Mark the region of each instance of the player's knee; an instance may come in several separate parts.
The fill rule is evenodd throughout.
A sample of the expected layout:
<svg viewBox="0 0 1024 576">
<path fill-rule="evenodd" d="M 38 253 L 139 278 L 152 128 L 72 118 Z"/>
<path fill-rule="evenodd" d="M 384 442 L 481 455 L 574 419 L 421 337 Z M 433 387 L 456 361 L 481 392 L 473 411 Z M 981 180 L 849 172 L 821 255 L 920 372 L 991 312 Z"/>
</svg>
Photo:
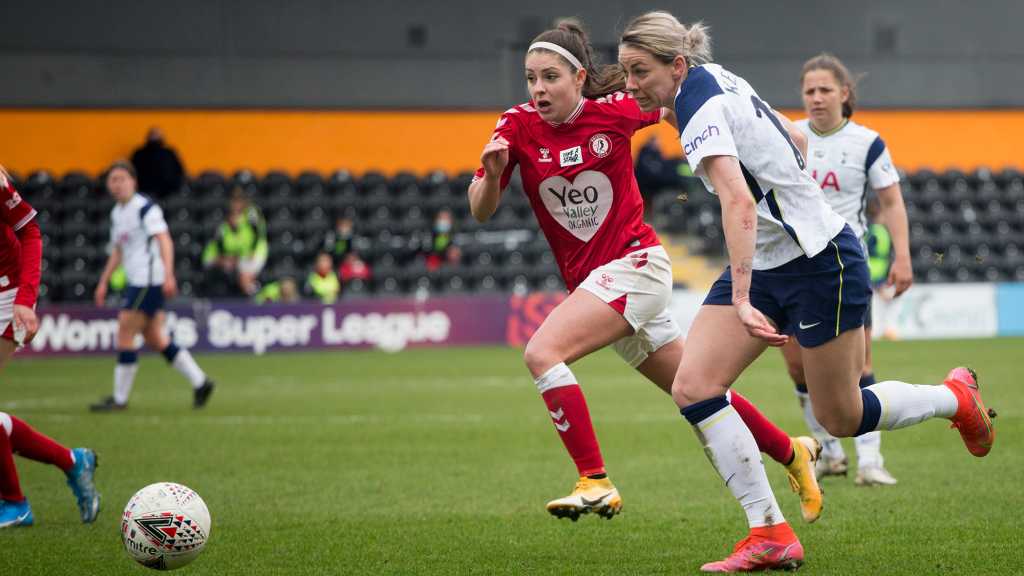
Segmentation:
<svg viewBox="0 0 1024 576">
<path fill-rule="evenodd" d="M 127 349 L 135 347 L 135 332 L 130 330 L 123 329 L 118 331 L 118 349 Z"/>
<path fill-rule="evenodd" d="M 815 415 L 819 422 L 831 435 L 838 438 L 851 437 L 855 435 L 860 425 L 860 418 L 851 413 L 847 413 L 840 411 L 829 411 L 825 414 Z"/>
<path fill-rule="evenodd" d="M 806 389 L 806 384 L 803 366 L 801 363 L 793 363 L 787 362 L 787 370 L 791 379 L 797 387 Z"/>
<path fill-rule="evenodd" d="M 531 373 L 535 376 L 540 376 L 547 370 L 553 366 L 564 360 L 556 354 L 552 352 L 550 347 L 541 344 L 532 339 L 527 344 L 524 350 L 523 356 L 524 362 Z"/>
<path fill-rule="evenodd" d="M 153 350 L 160 351 L 164 350 L 170 343 L 168 339 L 160 332 L 156 332 L 148 330 L 143 334 L 146 345 Z"/>
<path fill-rule="evenodd" d="M 671 392 L 672 397 L 676 404 L 681 408 L 720 394 L 704 380 L 686 371 L 678 372 L 672 385 Z"/>
</svg>

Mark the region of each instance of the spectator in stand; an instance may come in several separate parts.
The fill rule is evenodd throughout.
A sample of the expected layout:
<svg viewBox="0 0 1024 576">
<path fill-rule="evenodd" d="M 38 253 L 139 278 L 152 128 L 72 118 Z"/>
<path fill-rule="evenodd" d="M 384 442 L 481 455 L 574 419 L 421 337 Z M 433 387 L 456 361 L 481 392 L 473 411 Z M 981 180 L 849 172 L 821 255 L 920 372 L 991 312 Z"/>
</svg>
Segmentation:
<svg viewBox="0 0 1024 576">
<path fill-rule="evenodd" d="M 216 297 L 233 296 L 254 296 L 258 290 L 257 278 L 267 260 L 268 248 L 266 223 L 258 208 L 251 204 L 247 195 L 239 186 L 232 191 L 227 218 L 218 228 L 215 237 L 205 247 L 202 257 L 203 265 L 209 271 L 206 280 L 207 295 Z"/>
<path fill-rule="evenodd" d="M 866 211 L 869 224 L 865 233 L 864 240 L 867 250 L 869 273 L 872 287 L 879 297 L 873 300 L 873 307 L 877 303 L 877 324 L 873 328 L 887 340 L 898 339 L 893 312 L 898 312 L 898 307 L 893 304 L 898 291 L 895 284 L 887 284 L 894 258 L 894 244 L 884 219 L 885 213 L 882 208 L 880 200 L 876 194 L 867 200 Z M 868 314 L 872 315 L 872 308 L 868 308 Z"/>
<path fill-rule="evenodd" d="M 342 287 L 354 280 L 368 281 L 372 276 L 372 270 L 360 256 L 355 252 L 348 252 L 338 270 L 338 274 Z"/>
<path fill-rule="evenodd" d="M 300 301 L 300 295 L 295 279 L 287 276 L 276 281 L 265 284 L 257 294 L 254 299 L 257 304 L 274 303 L 292 303 Z"/>
<path fill-rule="evenodd" d="M 432 229 L 430 242 L 426 254 L 426 265 L 428 270 L 436 270 L 451 259 L 449 252 L 454 248 L 452 226 L 452 214 L 449 209 L 443 208 L 436 213 Z"/>
<path fill-rule="evenodd" d="M 335 228 L 327 232 L 325 236 L 324 242 L 322 250 L 331 254 L 335 258 L 342 261 L 346 255 L 353 250 L 356 239 L 353 220 L 349 215 L 342 215 L 337 218 Z"/>
<path fill-rule="evenodd" d="M 174 149 L 166 146 L 162 130 L 154 126 L 149 129 L 144 145 L 135 150 L 131 158 L 131 162 L 137 173 L 139 190 L 157 196 L 162 196 L 179 190 L 185 184 L 185 172 L 179 157 Z"/>
<path fill-rule="evenodd" d="M 334 271 L 333 259 L 328 252 L 320 252 L 317 256 L 313 270 L 309 275 L 306 282 L 305 290 L 308 295 L 315 297 L 325 304 L 332 304 L 337 300 L 341 287 L 338 277 Z"/>
</svg>

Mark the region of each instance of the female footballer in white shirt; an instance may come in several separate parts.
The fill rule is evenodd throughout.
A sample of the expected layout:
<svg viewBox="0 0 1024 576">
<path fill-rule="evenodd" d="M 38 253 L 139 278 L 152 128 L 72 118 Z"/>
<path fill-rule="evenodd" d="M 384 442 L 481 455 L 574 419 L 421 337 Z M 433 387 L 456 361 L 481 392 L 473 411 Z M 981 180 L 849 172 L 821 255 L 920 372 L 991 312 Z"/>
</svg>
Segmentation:
<svg viewBox="0 0 1024 576">
<path fill-rule="evenodd" d="M 767 347 L 787 344 L 789 330 L 799 342 L 807 383 L 818 421 L 834 436 L 854 436 L 876 430 L 906 427 L 936 416 L 951 419 L 972 455 L 986 456 L 994 439 L 992 424 L 981 401 L 974 372 L 958 366 L 949 372 L 943 386 L 913 385 L 895 381 L 880 382 L 863 389 L 858 386 L 864 363 L 863 319 L 871 296 L 864 253 L 852 229 L 827 203 L 819 186 L 804 169 L 804 156 L 790 136 L 788 122 L 778 116 L 743 79 L 712 63 L 707 29 L 698 23 L 687 28 L 668 12 L 652 12 L 631 20 L 620 38 L 619 59 L 626 72 L 626 87 L 643 110 L 674 106 L 687 161 L 708 189 L 719 195 L 730 265 L 716 282 L 693 322 L 672 389 L 673 397 L 698 436 L 714 466 L 746 512 L 750 532 L 724 560 L 703 565 L 703 571 L 726 572 L 798 567 L 803 561 L 803 547 L 783 517 L 768 483 L 755 441 L 726 399 L 726 391 Z"/>
<path fill-rule="evenodd" d="M 168 363 L 188 379 L 193 389 L 193 407 L 204 407 L 215 385 L 199 367 L 187 349 L 178 347 L 164 331 L 164 299 L 175 296 L 177 289 L 174 270 L 173 244 L 160 207 L 147 197 L 137 193 L 135 171 L 131 165 L 124 161 L 113 164 L 106 173 L 105 184 L 116 202 L 111 212 L 111 252 L 93 296 L 98 307 L 104 304 L 111 274 L 123 262 L 128 282 L 119 314 L 117 344 L 118 358 L 114 373 L 113 394 L 90 406 L 93 412 L 108 412 L 125 409 L 139 368 L 135 340 L 140 333 L 150 348 L 161 353 Z"/>
<path fill-rule="evenodd" d="M 856 102 L 855 81 L 843 63 L 833 55 L 822 53 L 804 63 L 801 78 L 801 94 L 808 118 L 795 123 L 808 139 L 807 170 L 820 185 L 829 204 L 845 219 L 862 243 L 867 227 L 866 206 L 869 193 L 877 195 L 882 209 L 878 219 L 885 223 L 891 234 L 894 256 L 886 283 L 892 290 L 893 296 L 900 296 L 913 282 L 907 216 L 896 171 L 888 149 L 878 133 L 851 120 Z M 817 422 L 808 396 L 800 348 L 792 341 L 782 347 L 789 373 L 795 384 L 806 422 L 823 447 L 822 456 L 816 467 L 818 475 L 846 475 L 847 459 L 840 442 Z M 855 484 L 860 485 L 893 485 L 898 481 L 885 469 L 880 449 L 881 433 L 874 431 L 855 437 L 858 469 Z M 871 307 L 865 315 L 865 362 L 859 385 L 864 388 L 875 383 L 871 351 Z"/>
</svg>

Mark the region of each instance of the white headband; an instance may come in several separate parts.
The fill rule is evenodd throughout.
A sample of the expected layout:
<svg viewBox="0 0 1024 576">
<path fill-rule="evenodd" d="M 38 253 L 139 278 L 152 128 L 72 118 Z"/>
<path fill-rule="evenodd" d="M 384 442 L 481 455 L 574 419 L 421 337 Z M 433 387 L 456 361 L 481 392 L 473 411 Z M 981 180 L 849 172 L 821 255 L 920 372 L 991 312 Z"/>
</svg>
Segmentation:
<svg viewBox="0 0 1024 576">
<path fill-rule="evenodd" d="M 564 48 L 556 44 L 548 42 L 536 42 L 530 45 L 527 52 L 537 49 L 542 49 L 551 51 L 563 57 L 578 70 L 582 70 L 584 68 L 578 59 L 570 52 Z"/>
</svg>

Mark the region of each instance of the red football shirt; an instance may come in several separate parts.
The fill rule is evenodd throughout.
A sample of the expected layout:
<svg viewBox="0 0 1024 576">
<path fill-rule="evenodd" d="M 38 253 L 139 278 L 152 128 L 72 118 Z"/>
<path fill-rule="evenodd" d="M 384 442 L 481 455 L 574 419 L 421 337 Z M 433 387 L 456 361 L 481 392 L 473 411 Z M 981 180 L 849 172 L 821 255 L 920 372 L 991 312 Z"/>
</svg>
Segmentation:
<svg viewBox="0 0 1024 576">
<path fill-rule="evenodd" d="M 542 119 L 530 103 L 522 104 L 507 110 L 499 120 L 491 138 L 504 137 L 510 144 L 509 162 L 500 179 L 501 190 L 505 188 L 515 167 L 519 166 L 523 185 L 539 224 L 552 249 L 569 291 L 573 291 L 594 269 L 638 249 L 658 245 L 659 241 L 653 229 L 643 221 L 643 201 L 634 175 L 630 139 L 637 130 L 660 121 L 661 111 L 641 112 L 633 97 L 621 91 L 596 100 L 583 98 L 577 108 L 564 123 L 552 124 Z M 476 178 L 483 178 L 484 172 L 481 166 L 476 173 Z"/>
<path fill-rule="evenodd" d="M 15 233 L 28 223 L 35 216 L 36 211 L 27 203 L 13 187 L 11 183 L 0 177 L 0 291 L 18 288 L 20 279 L 21 245 Z"/>
</svg>

